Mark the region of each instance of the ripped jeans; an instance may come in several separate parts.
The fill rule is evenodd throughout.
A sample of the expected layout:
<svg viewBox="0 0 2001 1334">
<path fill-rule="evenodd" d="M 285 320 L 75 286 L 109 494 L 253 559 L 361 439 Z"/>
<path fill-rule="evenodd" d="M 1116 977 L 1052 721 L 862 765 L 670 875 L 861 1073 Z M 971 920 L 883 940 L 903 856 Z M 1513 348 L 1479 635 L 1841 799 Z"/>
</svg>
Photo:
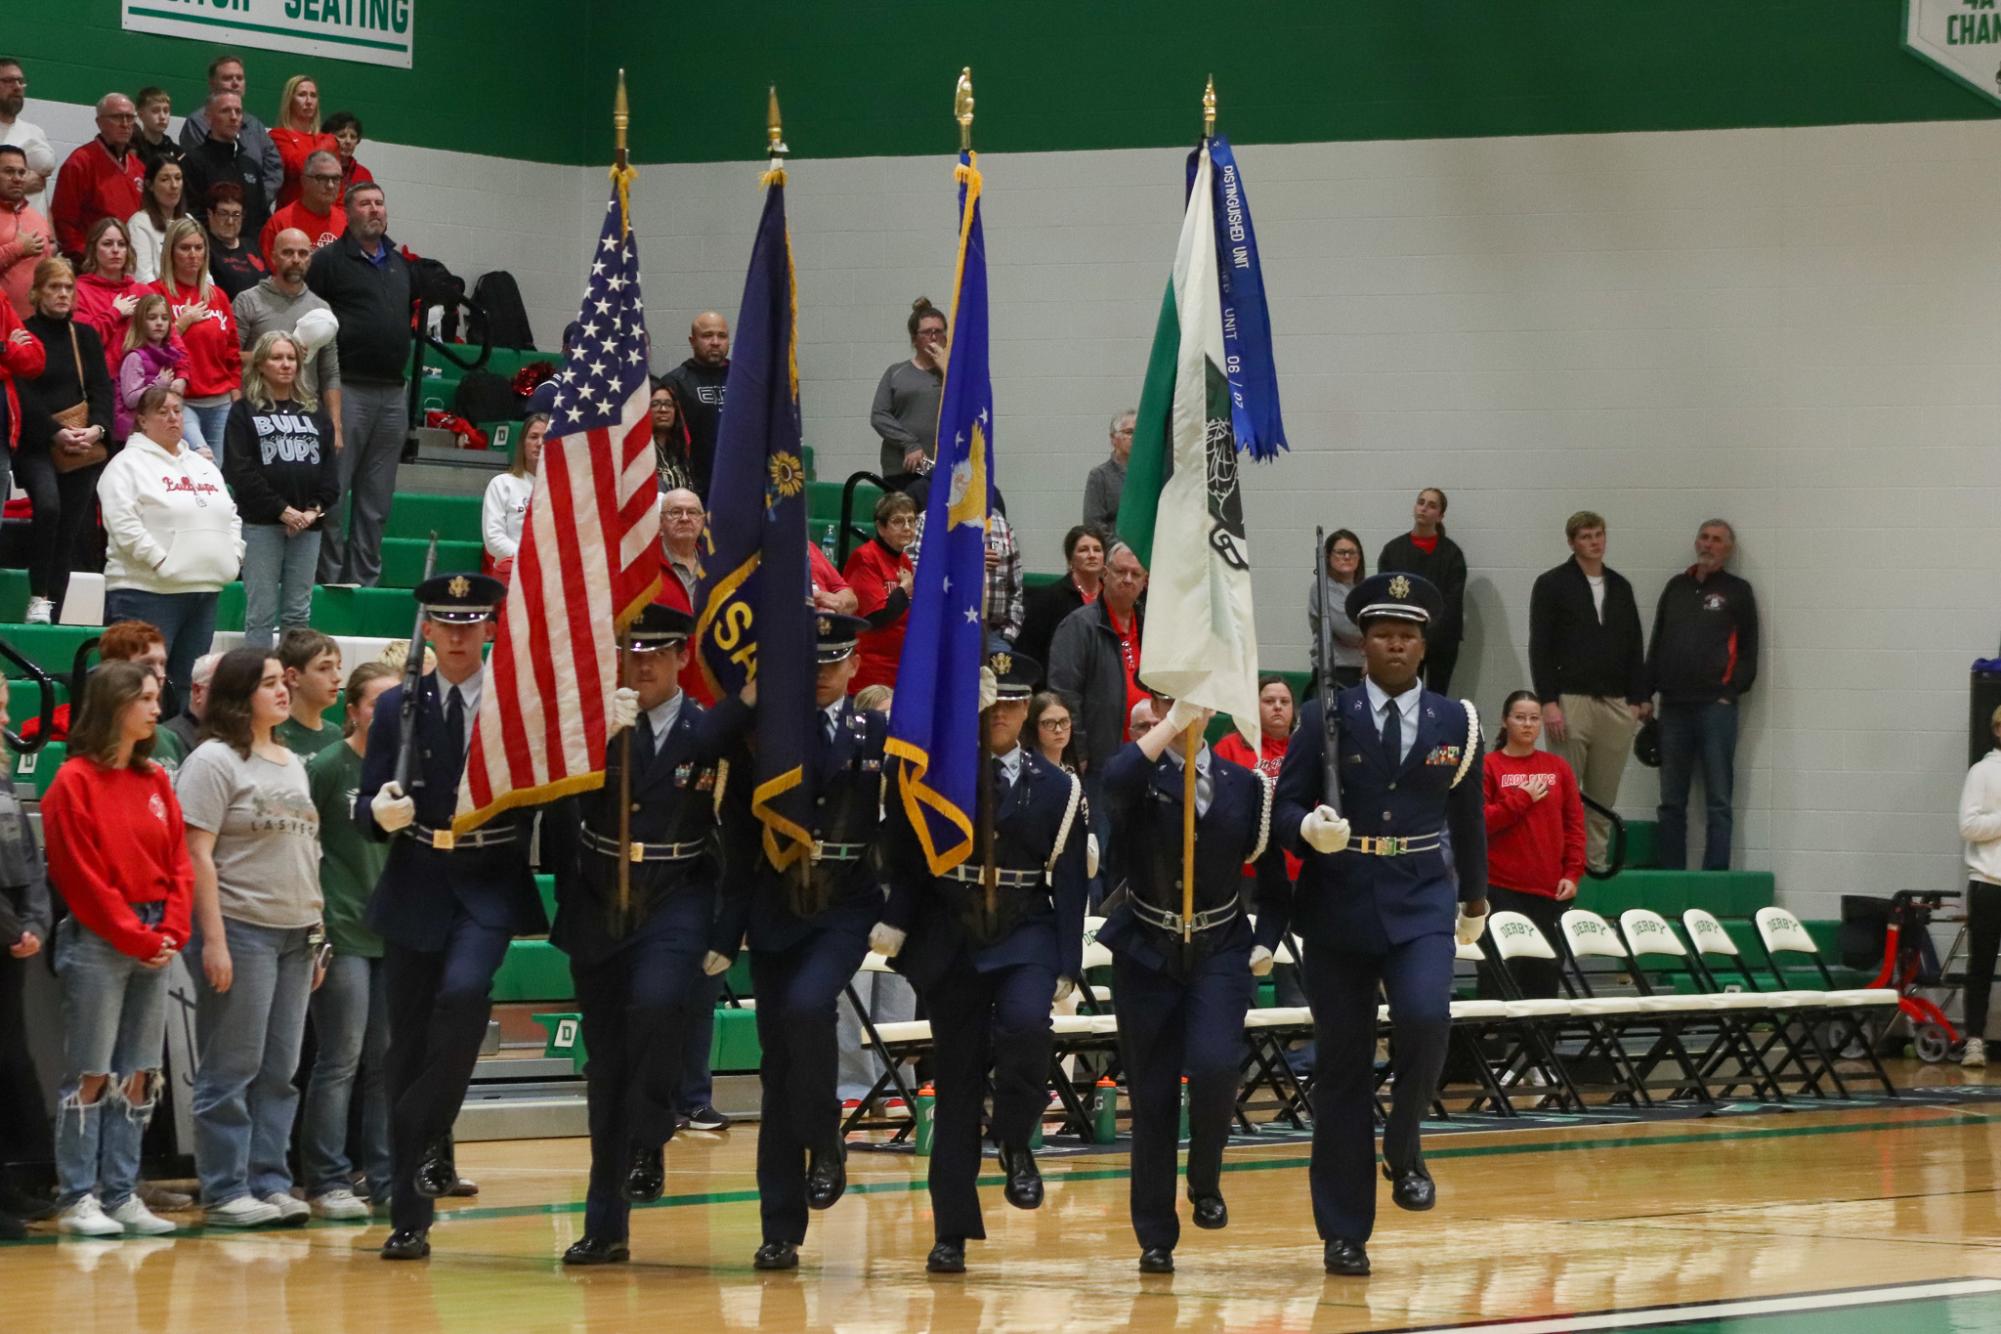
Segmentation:
<svg viewBox="0 0 2001 1334">
<path fill-rule="evenodd" d="M 106 1209 L 114 1209 L 131 1197 L 137 1185 L 144 1131 L 162 1094 L 168 969 L 150 970 L 67 916 L 55 932 L 55 955 L 64 1024 L 65 1069 L 60 1086 L 55 1149 L 61 1208 L 95 1192 Z M 105 1080 L 100 1096 L 86 1104 L 80 1092 L 84 1079 L 101 1075 Z M 146 925 L 158 925 L 163 904 L 136 904 L 134 910 Z M 128 1094 L 134 1076 L 145 1076 L 144 1102 L 135 1103 Z"/>
</svg>

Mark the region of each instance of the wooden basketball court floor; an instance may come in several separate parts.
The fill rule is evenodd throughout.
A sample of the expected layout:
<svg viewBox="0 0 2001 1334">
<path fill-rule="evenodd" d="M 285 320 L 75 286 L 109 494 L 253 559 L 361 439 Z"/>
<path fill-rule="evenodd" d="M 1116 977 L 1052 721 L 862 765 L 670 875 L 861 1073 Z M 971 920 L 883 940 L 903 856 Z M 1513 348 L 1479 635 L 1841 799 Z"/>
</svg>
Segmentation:
<svg viewBox="0 0 2001 1334">
<path fill-rule="evenodd" d="M 1309 1217 L 1304 1143 L 1232 1146 L 1224 1180 L 1232 1221 L 1225 1232 L 1184 1231 L 1174 1276 L 1140 1276 L 1126 1213 L 1126 1165 L 1120 1153 L 1046 1157 L 1047 1203 L 1034 1214 L 1008 1209 L 993 1178 L 983 1188 L 990 1240 L 970 1245 L 968 1275 L 930 1278 L 921 1265 L 931 1240 L 922 1161 L 903 1154 L 852 1152 L 848 1195 L 814 1222 L 797 1271 L 762 1275 L 749 1265 L 759 1234 L 753 1171 L 755 1126 L 678 1138 L 668 1150 L 668 1196 L 633 1215 L 633 1263 L 605 1269 L 565 1269 L 556 1258 L 580 1233 L 586 1147 L 580 1139 L 464 1145 L 460 1165 L 483 1186 L 479 1198 L 442 1214 L 430 1262 L 392 1265 L 375 1257 L 384 1225 L 328 1224 L 244 1235 L 190 1228 L 171 1238 L 105 1242 L 39 1236 L 0 1248 L 0 1331 L 352 1331 L 459 1334 L 499 1330 L 940 1329 L 1450 1330 L 1499 1324 L 1511 1334 L 1641 1328 L 1781 1334 L 2001 1330 L 2001 1106 L 1913 1101 L 1913 1105 L 1435 1137 L 1428 1153 L 1442 1199 L 1432 1214 L 1400 1214 L 1383 1197 L 1370 1280 L 1325 1277 Z M 1898 1082 L 1939 1086 L 1959 1072 L 1903 1065 Z"/>
</svg>

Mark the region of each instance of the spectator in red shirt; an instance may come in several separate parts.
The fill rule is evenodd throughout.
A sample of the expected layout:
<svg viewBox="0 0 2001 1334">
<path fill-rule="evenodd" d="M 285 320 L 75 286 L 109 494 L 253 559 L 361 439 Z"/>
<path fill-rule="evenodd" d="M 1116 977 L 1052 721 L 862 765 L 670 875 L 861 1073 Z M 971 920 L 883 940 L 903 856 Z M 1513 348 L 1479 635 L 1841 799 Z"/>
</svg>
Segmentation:
<svg viewBox="0 0 2001 1334">
<path fill-rule="evenodd" d="M 329 150 L 316 150 L 308 158 L 303 169 L 303 188 L 296 198 L 276 211 L 259 232 L 259 249 L 269 261 L 273 256 L 273 242 L 281 231 L 293 227 L 305 233 L 315 251 L 335 242 L 346 230 L 346 213 L 339 201 L 341 174 L 337 156 Z"/>
<path fill-rule="evenodd" d="M 168 298 L 177 334 L 187 353 L 183 432 L 187 444 L 208 454 L 219 468 L 223 466 L 225 430 L 232 404 L 242 397 L 243 362 L 232 302 L 226 291 L 212 281 L 206 231 L 190 217 L 171 224 L 165 237 L 161 279 L 153 287 Z"/>
<path fill-rule="evenodd" d="M 290 77 L 283 87 L 279 115 L 268 135 L 278 151 L 283 168 L 283 180 L 276 200 L 280 206 L 290 204 L 302 196 L 302 178 L 308 169 L 310 156 L 316 152 L 338 153 L 335 137 L 321 128 L 320 97 L 316 82 L 311 76 L 301 74 Z"/>
<path fill-rule="evenodd" d="M 356 150 L 363 137 L 362 122 L 351 112 L 341 111 L 332 114 L 324 123 L 324 130 L 334 138 L 343 176 L 340 195 L 344 199 L 347 191 L 355 185 L 371 183 L 375 180 L 371 171 L 355 159 Z"/>
<path fill-rule="evenodd" d="M 34 309 L 29 297 L 35 268 L 42 258 L 56 253 L 53 234 L 45 218 L 29 203 L 27 185 L 31 175 L 26 152 L 15 144 L 0 144 L 0 299 L 9 304 L 18 317 L 26 318 Z"/>
<path fill-rule="evenodd" d="M 832 562 L 818 546 L 809 544 L 809 572 L 815 609 L 845 615 L 855 614 L 858 597 Z"/>
<path fill-rule="evenodd" d="M 146 160 L 130 146 L 139 120 L 132 100 L 119 93 L 107 93 L 96 105 L 97 137 L 73 150 L 59 171 L 50 212 L 60 250 L 74 259 L 84 259 L 92 228 L 102 219 L 113 218 L 122 222 L 142 207 Z"/>
<path fill-rule="evenodd" d="M 107 376 L 115 384 L 131 319 L 141 297 L 151 288 L 139 283 L 131 272 L 132 250 L 126 222 L 108 217 L 98 220 L 90 229 L 76 283 L 74 311 L 75 322 L 95 330 L 102 346 Z"/>
<path fill-rule="evenodd" d="M 1258 753 L 1254 755 L 1239 733 L 1233 730 L 1213 746 L 1214 753 L 1220 758 L 1260 772 L 1270 781 L 1275 782 L 1297 722 L 1297 709 L 1291 686 L 1281 677 L 1267 675 L 1261 679 L 1259 697 L 1260 744 Z M 1287 851 L 1288 878 L 1296 880 L 1301 866 L 1299 858 Z M 1255 880 L 1247 863 L 1246 880 Z"/>
<path fill-rule="evenodd" d="M 916 532 L 916 505 L 904 492 L 889 492 L 878 501 L 874 513 L 876 531 L 873 537 L 851 554 L 843 573 L 858 599 L 856 614 L 868 621 L 870 630 L 862 634 L 859 647 L 860 665 L 849 685 L 850 694 L 874 683 L 894 686 L 907 624 L 914 570 L 913 563 L 905 552 Z"/>
<path fill-rule="evenodd" d="M 1557 940 L 1561 914 L 1576 895 L 1585 870 L 1585 817 L 1577 781 L 1569 764 L 1559 756 L 1535 748 L 1542 731 L 1541 706 L 1534 691 L 1511 693 L 1504 705 L 1503 744 L 1485 755 L 1483 784 L 1488 842 L 1490 911 L 1515 911 L 1529 917 L 1554 946 Z M 1559 995 L 1559 969 L 1553 961 L 1517 958 L 1508 964 L 1523 994 L 1534 999 Z"/>
</svg>

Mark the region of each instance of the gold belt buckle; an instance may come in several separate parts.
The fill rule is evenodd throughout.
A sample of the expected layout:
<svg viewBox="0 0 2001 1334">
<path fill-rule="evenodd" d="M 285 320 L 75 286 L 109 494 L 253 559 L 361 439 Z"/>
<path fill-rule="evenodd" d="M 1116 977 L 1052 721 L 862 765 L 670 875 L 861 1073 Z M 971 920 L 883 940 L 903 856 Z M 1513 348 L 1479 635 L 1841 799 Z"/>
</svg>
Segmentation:
<svg viewBox="0 0 2001 1334">
<path fill-rule="evenodd" d="M 628 847 L 628 855 L 629 861 L 635 864 L 641 864 L 644 860 L 644 845 L 638 842 L 629 842 Z"/>
<path fill-rule="evenodd" d="M 456 844 L 455 834 L 449 829 L 438 829 L 433 831 L 432 838 L 432 847 L 436 850 L 452 851 Z"/>
</svg>

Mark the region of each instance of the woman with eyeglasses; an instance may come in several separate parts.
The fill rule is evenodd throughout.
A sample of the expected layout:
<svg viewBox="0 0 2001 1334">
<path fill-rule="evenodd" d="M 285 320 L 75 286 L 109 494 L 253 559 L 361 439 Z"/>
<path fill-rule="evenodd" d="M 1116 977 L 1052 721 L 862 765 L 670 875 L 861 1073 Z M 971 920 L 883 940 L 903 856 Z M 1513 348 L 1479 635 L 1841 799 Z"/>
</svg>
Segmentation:
<svg viewBox="0 0 2001 1334">
<path fill-rule="evenodd" d="M 269 274 L 268 266 L 256 247 L 245 243 L 241 235 L 245 217 L 242 187 L 234 182 L 224 181 L 211 186 L 206 197 L 206 222 L 209 239 L 209 266 L 211 278 L 232 300 L 253 288 Z"/>
<path fill-rule="evenodd" d="M 1075 772 L 1075 754 L 1072 742 L 1074 729 L 1071 713 L 1061 696 L 1052 691 L 1041 691 L 1032 698 L 1025 733 L 1028 744 L 1045 760 L 1070 772 Z"/>
<path fill-rule="evenodd" d="M 869 423 L 881 439 L 880 472 L 892 489 L 909 492 L 921 507 L 927 490 L 924 480 L 936 455 L 936 435 L 947 341 L 947 317 L 923 296 L 915 300 L 906 325 L 913 355 L 888 367 L 879 381 Z"/>
<path fill-rule="evenodd" d="M 1333 642 L 1333 679 L 1338 687 L 1345 688 L 1360 684 L 1363 664 L 1362 632 L 1345 614 L 1345 603 L 1350 590 L 1366 576 L 1366 564 L 1360 540 L 1352 531 L 1341 527 L 1327 537 L 1323 550 L 1332 607 L 1326 614 L 1329 618 L 1328 633 Z M 1308 589 L 1309 653 L 1316 679 L 1323 670 L 1322 615 L 1319 579 L 1315 579 Z"/>
<path fill-rule="evenodd" d="M 852 554 L 842 574 L 858 598 L 857 614 L 865 619 L 871 628 L 860 636 L 859 653 L 860 665 L 849 686 L 850 695 L 878 682 L 894 687 L 906 629 L 915 567 L 907 551 L 916 533 L 917 507 L 910 494 L 894 491 L 886 493 L 875 506 L 876 534 Z"/>
</svg>

